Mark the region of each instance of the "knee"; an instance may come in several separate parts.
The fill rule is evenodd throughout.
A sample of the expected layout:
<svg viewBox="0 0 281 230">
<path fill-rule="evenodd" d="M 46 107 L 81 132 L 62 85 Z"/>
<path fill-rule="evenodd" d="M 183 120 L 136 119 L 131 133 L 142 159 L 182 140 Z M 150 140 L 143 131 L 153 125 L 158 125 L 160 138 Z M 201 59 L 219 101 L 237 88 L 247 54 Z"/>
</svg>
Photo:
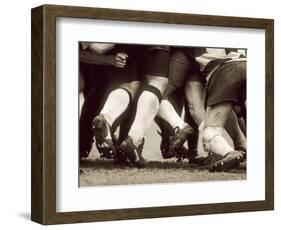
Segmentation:
<svg viewBox="0 0 281 230">
<path fill-rule="evenodd" d="M 157 76 L 147 75 L 148 85 L 150 85 L 156 88 L 160 91 L 162 95 L 164 94 L 167 88 L 168 84 L 168 78 Z"/>
<path fill-rule="evenodd" d="M 161 91 L 157 88 L 151 85 L 145 85 L 147 86 L 143 87 L 143 93 L 145 92 L 149 92 L 153 94 L 157 97 L 159 104 L 160 104 L 163 98 L 163 95 Z"/>
<path fill-rule="evenodd" d="M 162 96 L 165 92 L 167 88 L 168 84 L 168 80 L 169 79 L 165 78 L 160 82 L 159 81 L 158 87 L 155 87 L 159 89 L 162 94 Z"/>
<path fill-rule="evenodd" d="M 141 84 L 141 82 L 139 81 L 131 81 L 133 82 L 125 83 L 121 84 L 120 87 L 121 88 L 127 91 L 130 95 L 132 100 L 136 97 L 136 95 L 138 92 L 140 88 Z"/>
</svg>

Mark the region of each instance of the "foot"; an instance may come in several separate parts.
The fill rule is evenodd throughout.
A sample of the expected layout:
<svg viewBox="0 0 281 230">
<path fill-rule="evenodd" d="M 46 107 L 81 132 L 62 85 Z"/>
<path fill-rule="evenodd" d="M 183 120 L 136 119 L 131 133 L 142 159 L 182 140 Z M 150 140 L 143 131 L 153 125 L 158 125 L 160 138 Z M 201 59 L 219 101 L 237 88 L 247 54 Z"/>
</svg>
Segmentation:
<svg viewBox="0 0 281 230">
<path fill-rule="evenodd" d="M 142 151 L 144 143 L 144 139 L 142 139 L 142 142 L 139 146 L 135 146 L 131 137 L 128 137 L 121 143 L 120 148 L 123 152 L 125 157 L 134 165 L 139 168 L 141 168 L 145 167 L 146 163 L 145 159 L 142 156 Z"/>
<path fill-rule="evenodd" d="M 225 172 L 238 166 L 245 160 L 245 157 L 243 153 L 239 151 L 232 151 L 228 153 L 222 158 L 222 159 L 210 165 L 209 170 L 211 172 Z"/>
<path fill-rule="evenodd" d="M 238 169 L 241 169 L 246 170 L 247 165 L 246 154 L 246 147 L 244 146 L 239 146 L 235 147 L 236 152 L 237 151 L 239 151 L 243 154 L 244 158 L 244 160 L 241 164 L 240 162 Z"/>
<path fill-rule="evenodd" d="M 106 158 L 111 159 L 115 156 L 116 152 L 115 148 L 114 143 L 111 137 L 111 129 L 104 116 L 103 115 L 99 115 L 95 117 L 92 123 L 92 127 L 94 136 L 96 140 L 96 144 L 97 148 L 101 155 L 99 155 L 103 158 Z"/>
<path fill-rule="evenodd" d="M 238 151 L 240 151 L 244 156 L 246 161 L 246 147 L 242 145 L 241 146 L 239 145 L 240 146 L 235 146 L 235 150 Z"/>
<path fill-rule="evenodd" d="M 188 159 L 197 155 L 197 151 L 193 151 L 186 148 L 182 145 L 176 148 L 170 148 L 171 143 L 173 142 L 175 137 L 175 133 L 171 135 L 166 135 L 168 134 L 158 132 L 158 133 L 161 137 L 161 141 L 160 146 L 161 153 L 163 158 L 166 159 L 174 158 L 174 157 L 178 160 L 176 161 L 181 161 L 184 159 Z"/>
<path fill-rule="evenodd" d="M 238 145 L 233 147 L 236 149 L 234 150 L 246 153 L 247 150 L 245 146 L 243 145 Z"/>
<path fill-rule="evenodd" d="M 126 157 L 124 153 L 120 147 L 119 145 L 116 149 L 116 154 L 114 158 L 114 164 L 120 166 L 130 166 L 131 164 L 127 158 Z"/>
<path fill-rule="evenodd" d="M 170 158 L 175 157 L 175 153 L 174 152 L 170 152 L 169 149 L 171 141 L 173 138 L 173 136 L 170 136 L 162 132 L 162 133 L 158 131 L 158 133 L 161 137 L 160 149 L 162 157 L 165 159 L 169 159 Z"/>
<path fill-rule="evenodd" d="M 195 157 L 195 154 L 197 157 L 197 151 L 187 149 L 186 147 L 182 146 L 181 146 L 176 150 L 175 151 L 175 158 L 176 158 L 178 162 L 180 162 L 185 159 L 189 159 Z"/>
<path fill-rule="evenodd" d="M 193 129 L 189 124 L 185 124 L 183 128 L 179 129 L 178 126 L 175 131 L 175 135 L 172 140 L 170 145 L 169 150 L 173 152 L 180 148 L 184 144 L 190 134 L 191 136 L 193 132 Z"/>
</svg>

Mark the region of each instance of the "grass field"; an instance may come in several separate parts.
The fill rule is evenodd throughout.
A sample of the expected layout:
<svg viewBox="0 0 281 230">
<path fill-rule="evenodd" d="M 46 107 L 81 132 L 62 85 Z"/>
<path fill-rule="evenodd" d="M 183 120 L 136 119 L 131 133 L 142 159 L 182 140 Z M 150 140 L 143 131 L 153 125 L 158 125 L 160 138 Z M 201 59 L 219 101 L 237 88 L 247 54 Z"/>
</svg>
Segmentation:
<svg viewBox="0 0 281 230">
<path fill-rule="evenodd" d="M 153 161 L 149 162 L 146 168 L 140 169 L 126 166 L 116 166 L 112 164 L 112 161 L 99 159 L 93 160 L 89 160 L 82 163 L 80 169 L 80 186 L 100 185 L 113 185 L 136 184 L 164 183 L 175 182 L 186 182 L 205 181 L 228 180 L 237 180 L 246 179 L 246 170 L 235 170 L 225 173 L 209 173 L 206 169 L 198 167 L 194 165 L 188 164 L 188 162 L 176 162 L 171 160 L 163 162 L 159 161 Z"/>
</svg>

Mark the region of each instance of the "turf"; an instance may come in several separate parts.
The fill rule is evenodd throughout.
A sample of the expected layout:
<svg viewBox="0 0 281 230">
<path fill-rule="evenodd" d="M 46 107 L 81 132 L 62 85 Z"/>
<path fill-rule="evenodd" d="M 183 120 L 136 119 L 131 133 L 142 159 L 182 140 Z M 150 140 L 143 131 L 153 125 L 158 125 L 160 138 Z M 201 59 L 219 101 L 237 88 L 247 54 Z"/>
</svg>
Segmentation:
<svg viewBox="0 0 281 230">
<path fill-rule="evenodd" d="M 207 181 L 230 180 L 237 180 L 246 179 L 246 171 L 241 169 L 239 170 L 231 170 L 230 172 L 222 173 L 210 173 L 206 168 L 197 166 L 190 164 L 186 161 L 178 162 L 172 160 L 164 161 L 150 161 L 144 169 L 140 169 L 130 166 L 120 166 L 114 165 L 112 161 L 99 159 L 90 159 L 80 164 L 80 186 L 91 186 L 114 185 L 137 184 L 163 183 L 176 182 L 186 182 Z"/>
</svg>

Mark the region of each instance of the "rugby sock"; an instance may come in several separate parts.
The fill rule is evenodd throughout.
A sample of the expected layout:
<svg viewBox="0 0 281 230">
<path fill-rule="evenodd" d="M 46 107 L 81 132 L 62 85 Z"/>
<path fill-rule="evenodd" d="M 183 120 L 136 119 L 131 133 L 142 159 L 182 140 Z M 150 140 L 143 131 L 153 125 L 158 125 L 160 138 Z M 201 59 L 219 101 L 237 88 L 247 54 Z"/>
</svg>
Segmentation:
<svg viewBox="0 0 281 230">
<path fill-rule="evenodd" d="M 113 122 L 126 110 L 130 102 L 130 97 L 129 93 L 126 90 L 119 88 L 110 93 L 100 113 L 101 114 L 103 115 L 110 126 L 112 126 Z"/>
<path fill-rule="evenodd" d="M 162 100 L 158 111 L 157 116 L 158 116 L 169 123 L 173 128 L 177 128 L 176 127 L 180 128 L 180 129 L 184 127 L 185 123 L 178 114 L 175 110 L 171 103 L 167 100 Z"/>
<path fill-rule="evenodd" d="M 139 146 L 140 145 L 146 131 L 151 125 L 158 111 L 159 107 L 159 100 L 157 96 L 153 93 L 147 90 L 143 91 L 139 98 L 137 105 L 137 110 L 136 114 L 135 119 L 128 134 L 132 139 L 135 146 Z"/>
<path fill-rule="evenodd" d="M 206 152 L 207 151 L 213 153 L 219 154 L 223 156 L 227 154 L 229 152 L 234 150 L 228 143 L 224 137 L 222 136 L 224 131 L 224 129 L 220 127 L 218 127 L 206 126 L 203 132 L 203 146 Z"/>
</svg>

